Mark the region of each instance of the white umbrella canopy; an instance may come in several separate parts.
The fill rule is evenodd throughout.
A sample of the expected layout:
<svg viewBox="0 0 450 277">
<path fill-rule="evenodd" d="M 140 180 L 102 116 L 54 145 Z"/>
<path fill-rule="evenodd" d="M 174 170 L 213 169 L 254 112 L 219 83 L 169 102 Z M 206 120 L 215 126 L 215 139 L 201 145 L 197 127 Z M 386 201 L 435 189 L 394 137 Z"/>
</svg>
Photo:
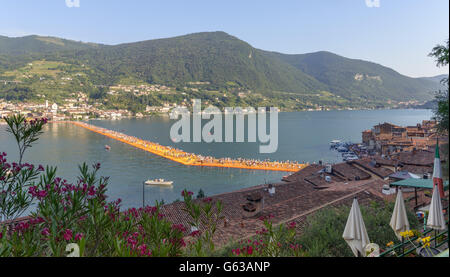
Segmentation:
<svg viewBox="0 0 450 277">
<path fill-rule="evenodd" d="M 433 190 L 433 194 L 429 210 L 429 215 L 427 221 L 427 227 L 437 230 L 444 230 L 446 227 L 444 216 L 442 209 L 441 199 L 438 187 L 436 185 Z"/>
<path fill-rule="evenodd" d="M 343 235 L 344 239 L 350 247 L 355 256 L 366 256 L 365 251 L 365 247 L 370 243 L 369 239 L 364 223 L 358 203 L 356 197 L 353 201 L 352 207 L 347 221 Z M 360 255 L 357 254 L 360 253 Z"/>
<path fill-rule="evenodd" d="M 393 213 L 390 221 L 390 225 L 391 227 L 394 231 L 398 239 L 401 240 L 402 238 L 400 234 L 402 232 L 409 230 L 410 228 L 409 222 L 407 216 L 406 210 L 402 193 L 402 189 L 398 189 L 397 196 L 395 205 Z"/>
</svg>

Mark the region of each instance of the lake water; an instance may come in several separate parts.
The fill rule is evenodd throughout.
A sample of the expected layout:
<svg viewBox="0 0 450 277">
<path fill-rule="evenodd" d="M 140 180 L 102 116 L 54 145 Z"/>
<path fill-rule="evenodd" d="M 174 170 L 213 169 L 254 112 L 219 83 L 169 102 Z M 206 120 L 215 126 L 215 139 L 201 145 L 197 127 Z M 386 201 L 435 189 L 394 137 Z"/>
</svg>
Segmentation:
<svg viewBox="0 0 450 277">
<path fill-rule="evenodd" d="M 102 166 L 101 175 L 111 177 L 108 192 L 110 201 L 121 197 L 124 208 L 142 206 L 142 182 L 148 179 L 162 178 L 174 181 L 174 188 L 145 187 L 146 204 L 154 204 L 155 200 L 164 200 L 166 204 L 181 198 L 181 193 L 185 188 L 196 193 L 201 189 L 208 195 L 228 192 L 268 182 L 278 181 L 288 173 L 250 170 L 194 167 L 184 166 L 76 126 L 69 124 L 49 124 L 38 143 L 25 154 L 24 160 L 36 164 L 40 164 L 58 166 L 58 176 L 74 182 L 78 172 L 77 165 L 86 162 L 90 164 L 100 162 Z M 431 110 L 371 110 L 367 111 L 328 111 L 279 113 L 279 146 L 277 152 L 270 154 L 259 154 L 259 143 L 173 143 L 168 135 L 174 121 L 166 117 L 156 117 L 140 119 L 129 119 L 101 121 L 90 121 L 91 124 L 118 131 L 141 138 L 182 149 L 185 151 L 215 157 L 250 158 L 278 160 L 294 160 L 302 162 L 336 162 L 341 161 L 341 157 L 337 152 L 329 150 L 329 142 L 334 139 L 339 139 L 344 141 L 361 142 L 361 132 L 379 123 L 388 122 L 399 125 L 414 125 L 433 116 Z M 17 147 L 11 134 L 7 133 L 5 125 L 0 125 L 0 152 L 8 152 L 8 161 L 17 160 Z M 112 147 L 111 151 L 105 151 L 104 144 Z"/>
</svg>

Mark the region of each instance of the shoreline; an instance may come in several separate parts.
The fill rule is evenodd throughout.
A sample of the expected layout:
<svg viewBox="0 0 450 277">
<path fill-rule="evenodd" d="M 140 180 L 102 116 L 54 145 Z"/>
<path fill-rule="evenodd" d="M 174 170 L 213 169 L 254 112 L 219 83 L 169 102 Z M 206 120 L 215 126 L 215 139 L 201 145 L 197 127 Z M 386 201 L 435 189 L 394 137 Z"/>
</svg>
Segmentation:
<svg viewBox="0 0 450 277">
<path fill-rule="evenodd" d="M 156 117 L 170 117 L 170 113 L 155 113 L 155 114 L 140 116 L 125 116 L 113 118 L 91 118 L 87 119 L 79 120 L 74 119 L 74 120 L 69 119 L 57 121 L 48 121 L 51 122 L 85 122 L 93 120 L 98 121 L 115 121 L 123 119 L 142 119 Z M 353 111 L 380 111 L 387 110 L 391 111 L 392 110 L 422 110 L 427 111 L 433 109 L 425 109 L 405 108 L 393 108 L 389 109 L 354 109 L 350 110 L 346 109 L 319 110 L 308 110 L 282 111 L 278 111 L 278 113 L 289 113 L 322 112 L 333 112 L 340 111 L 338 112 Z M 224 112 L 219 113 L 224 115 Z M 245 112 L 244 115 L 248 115 Z M 0 121 L 0 125 L 3 123 Z"/>
</svg>

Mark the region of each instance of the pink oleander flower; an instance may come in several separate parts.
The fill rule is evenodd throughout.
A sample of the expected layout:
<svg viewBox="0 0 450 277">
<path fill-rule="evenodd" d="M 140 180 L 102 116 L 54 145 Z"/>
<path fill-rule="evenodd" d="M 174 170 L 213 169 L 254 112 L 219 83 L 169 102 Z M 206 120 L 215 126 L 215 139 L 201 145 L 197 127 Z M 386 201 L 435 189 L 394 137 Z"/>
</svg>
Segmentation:
<svg viewBox="0 0 450 277">
<path fill-rule="evenodd" d="M 85 236 L 81 233 L 77 233 L 75 236 L 75 240 L 78 241 L 79 241 Z"/>
<path fill-rule="evenodd" d="M 291 223 L 287 224 L 287 228 L 290 229 L 295 229 L 296 227 L 296 222 L 292 221 L 294 222 L 289 222 Z"/>
<path fill-rule="evenodd" d="M 41 217 L 37 217 L 35 218 L 30 220 L 31 225 L 32 224 L 36 224 L 43 223 L 45 220 Z"/>
<path fill-rule="evenodd" d="M 96 187 L 93 186 L 89 187 L 88 194 L 90 196 L 94 196 L 96 192 L 95 188 Z"/>
<path fill-rule="evenodd" d="M 68 229 L 67 228 L 63 236 L 66 241 L 68 241 L 72 239 L 73 235 L 72 230 Z"/>
<path fill-rule="evenodd" d="M 269 231 L 263 227 L 260 231 L 256 231 L 256 233 L 262 235 L 267 233 Z"/>
<path fill-rule="evenodd" d="M 27 220 L 27 222 L 22 222 L 18 223 L 15 227 L 15 231 L 19 232 L 23 232 L 27 231 L 30 226 L 30 224 Z"/>
<path fill-rule="evenodd" d="M 42 235 L 44 236 L 48 236 L 50 234 L 50 230 L 48 228 L 44 228 L 41 232 Z"/>
<path fill-rule="evenodd" d="M 201 231 L 197 230 L 192 232 L 191 232 L 190 236 L 195 237 L 200 236 L 201 235 Z"/>
<path fill-rule="evenodd" d="M 37 197 L 40 198 L 45 198 L 47 195 L 48 194 L 47 191 L 41 190 L 43 191 L 40 191 L 37 193 Z"/>
<path fill-rule="evenodd" d="M 28 192 L 30 194 L 34 197 L 37 195 L 36 189 L 37 191 L 37 186 L 32 186 L 34 187 L 29 187 Z"/>
<path fill-rule="evenodd" d="M 177 230 L 182 233 L 186 232 L 187 230 L 184 226 L 183 224 L 174 224 L 173 226 L 172 224 L 172 229 L 175 230 Z"/>
<path fill-rule="evenodd" d="M 204 199 L 203 200 L 204 203 L 208 203 L 212 202 L 212 198 L 209 197 Z"/>
<path fill-rule="evenodd" d="M 93 168 L 97 170 L 99 170 L 101 166 L 101 164 L 99 163 L 97 163 L 93 165 Z"/>
<path fill-rule="evenodd" d="M 147 245 L 143 244 L 139 246 L 136 248 L 140 251 L 140 255 L 142 256 L 145 256 L 149 254 L 150 251 L 147 249 Z"/>
<path fill-rule="evenodd" d="M 181 195 L 184 197 L 191 196 L 194 194 L 193 192 L 184 190 Z"/>
</svg>

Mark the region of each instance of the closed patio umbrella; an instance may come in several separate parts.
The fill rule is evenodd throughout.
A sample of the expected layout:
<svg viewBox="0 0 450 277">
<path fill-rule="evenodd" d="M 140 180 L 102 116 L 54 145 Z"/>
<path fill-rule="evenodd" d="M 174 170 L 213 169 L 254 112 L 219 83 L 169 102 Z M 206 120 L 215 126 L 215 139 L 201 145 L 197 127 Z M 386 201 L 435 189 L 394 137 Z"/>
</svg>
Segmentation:
<svg viewBox="0 0 450 277">
<path fill-rule="evenodd" d="M 393 213 L 390 221 L 390 225 L 391 227 L 394 231 L 399 240 L 402 240 L 400 233 L 409 230 L 410 228 L 409 222 L 407 216 L 406 210 L 402 193 L 402 189 L 398 189 L 397 196 L 395 205 Z"/>
<path fill-rule="evenodd" d="M 444 230 L 446 227 L 444 216 L 442 209 L 441 199 L 438 186 L 434 186 L 432 199 L 431 202 L 429 210 L 429 215 L 427 221 L 427 227 L 437 230 Z"/>
<path fill-rule="evenodd" d="M 359 206 L 356 198 L 354 198 L 352 206 L 345 228 L 343 235 L 344 239 L 350 247 L 352 251 L 356 257 L 361 256 L 366 256 L 365 247 L 370 243 L 369 239 L 363 220 Z"/>
</svg>

